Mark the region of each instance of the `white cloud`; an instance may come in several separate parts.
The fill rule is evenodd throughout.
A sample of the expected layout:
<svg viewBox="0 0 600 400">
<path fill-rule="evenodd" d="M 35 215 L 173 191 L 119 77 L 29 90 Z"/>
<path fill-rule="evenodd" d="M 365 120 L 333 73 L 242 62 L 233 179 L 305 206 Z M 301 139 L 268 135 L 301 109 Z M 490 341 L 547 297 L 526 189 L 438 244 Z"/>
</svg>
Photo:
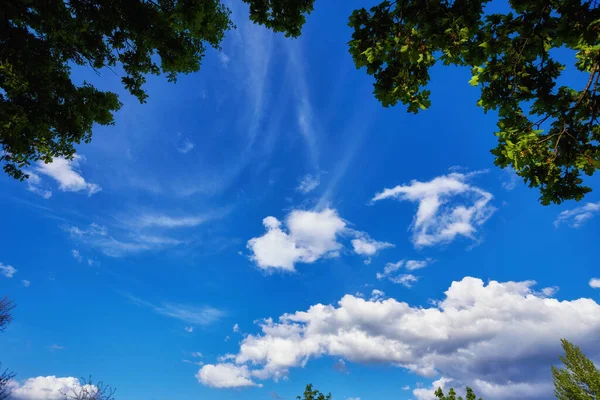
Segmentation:
<svg viewBox="0 0 600 400">
<path fill-rule="evenodd" d="M 200 352 L 193 352 L 191 353 L 192 357 L 198 358 L 202 358 L 203 356 L 204 355 Z"/>
<path fill-rule="evenodd" d="M 600 288 L 600 278 L 591 278 L 589 282 L 589 286 L 592 288 Z"/>
<path fill-rule="evenodd" d="M 186 154 L 188 153 L 195 148 L 195 144 L 188 139 L 186 139 L 188 138 L 184 139 L 182 143 L 176 148 L 178 152 L 182 154 Z"/>
<path fill-rule="evenodd" d="M 410 386 L 408 385 L 406 385 L 402 387 L 402 390 L 406 391 L 410 390 Z"/>
<path fill-rule="evenodd" d="M 143 300 L 130 294 L 123 294 L 127 298 L 137 306 L 149 308 L 159 315 L 177 319 L 194 325 L 199 325 L 203 326 L 212 324 L 223 317 L 225 315 L 223 311 L 217 309 L 209 306 L 200 306 L 200 307 L 184 305 L 172 303 L 163 303 L 159 306 Z M 188 332 L 190 327 L 185 327 Z"/>
<path fill-rule="evenodd" d="M 28 280 L 22 280 L 22 283 L 24 287 L 29 287 L 31 284 L 32 283 Z"/>
<path fill-rule="evenodd" d="M 505 175 L 502 181 L 502 186 L 505 190 L 510 191 L 514 190 L 520 178 L 512 168 L 506 168 L 505 170 L 504 168 Z"/>
<path fill-rule="evenodd" d="M 233 332 L 239 333 L 240 331 L 239 325 L 236 323 L 233 327 Z"/>
<path fill-rule="evenodd" d="M 362 233 L 358 238 L 352 240 L 351 242 L 355 253 L 360 255 L 373 256 L 380 250 L 394 247 L 394 245 L 390 243 L 386 242 L 380 242 L 373 239 Z"/>
<path fill-rule="evenodd" d="M 72 192 L 87 191 L 89 197 L 90 196 L 102 190 L 98 184 L 89 183 L 83 178 L 78 170 L 81 161 L 86 159 L 83 156 L 75 155 L 72 161 L 61 157 L 56 158 L 50 163 L 46 163 L 39 161 L 35 170 L 41 174 L 46 175 L 56 180 L 59 185 L 59 189 L 66 192 Z"/>
<path fill-rule="evenodd" d="M 312 263 L 323 257 L 337 257 L 342 246 L 337 240 L 338 235 L 345 231 L 346 224 L 338 215 L 336 211 L 331 209 L 326 209 L 322 211 L 310 211 L 294 210 L 287 217 L 285 222 L 288 232 L 284 231 L 279 220 L 271 216 L 264 218 L 263 223 L 268 231 L 262 236 L 248 240 L 247 246 L 253 253 L 251 257 L 261 269 L 280 269 L 294 272 L 294 264 L 299 262 L 306 263 Z"/>
<path fill-rule="evenodd" d="M 600 349 L 594 342 L 600 334 L 600 305 L 591 299 L 559 300 L 541 295 L 532 289 L 535 281 L 503 282 L 491 281 L 486 284 L 480 279 L 465 277 L 461 281 L 453 282 L 442 300 L 427 308 L 410 305 L 391 298 L 367 300 L 350 295 L 344 296 L 336 306 L 317 304 L 307 310 L 282 315 L 277 323 L 268 318 L 260 322 L 261 333 L 246 336 L 241 343 L 239 351 L 235 356 L 235 364 L 223 364 L 237 372 L 240 368 L 245 385 L 253 384 L 255 380 L 278 379 L 286 376 L 291 368 L 306 366 L 310 359 L 328 355 L 360 363 L 382 363 L 403 367 L 422 376 L 440 376 L 455 383 L 455 388 L 466 383 L 472 386 L 478 395 L 490 400 L 517 398 L 521 389 L 520 398 L 545 399 L 552 396 L 551 376 L 547 371 L 561 353 L 560 338 L 565 337 L 577 344 L 593 359 L 600 356 Z M 220 387 L 228 387 L 227 382 L 222 381 Z"/>
<path fill-rule="evenodd" d="M 180 245 L 183 241 L 166 236 L 158 236 L 137 234 L 129 233 L 126 238 L 118 239 L 111 235 L 106 227 L 93 223 L 85 228 L 80 228 L 76 226 L 63 226 L 62 228 L 69 233 L 72 238 L 89 245 L 100 250 L 106 255 L 110 257 L 121 257 L 130 254 L 140 253 L 147 251 L 160 250 L 169 247 Z"/>
<path fill-rule="evenodd" d="M 296 190 L 305 194 L 310 192 L 317 188 L 320 184 L 320 177 L 317 175 L 314 176 L 310 174 L 306 174 L 300 181 L 298 186 Z"/>
<path fill-rule="evenodd" d="M 184 327 L 184 330 L 189 333 L 192 333 L 194 331 L 194 327 L 192 326 L 188 326 Z"/>
<path fill-rule="evenodd" d="M 261 386 L 255 383 L 251 380 L 251 373 L 247 366 L 239 366 L 229 363 L 213 365 L 210 364 L 205 365 L 200 369 L 196 375 L 197 379 L 204 385 L 215 388 L 233 388 L 238 387 Z"/>
<path fill-rule="evenodd" d="M 551 297 L 553 296 L 559 291 L 559 287 L 557 286 L 551 286 L 553 287 L 548 287 L 544 288 L 541 290 L 541 294 L 546 297 Z"/>
<path fill-rule="evenodd" d="M 83 259 L 83 258 L 78 250 L 74 249 L 72 251 L 72 255 L 75 259 L 77 262 L 81 262 Z"/>
<path fill-rule="evenodd" d="M 426 267 L 434 261 L 430 258 L 423 260 L 401 260 L 395 263 L 387 263 L 384 268 L 383 272 L 378 272 L 375 277 L 380 280 L 388 278 L 387 279 L 396 284 L 401 284 L 406 287 L 410 287 L 419 280 L 419 277 L 412 274 L 401 274 L 394 276 L 397 271 L 403 267 L 408 271 L 412 271 Z"/>
<path fill-rule="evenodd" d="M 425 260 L 407 260 L 405 264 L 405 269 L 412 271 L 414 270 L 423 268 L 434 262 L 429 258 Z"/>
<path fill-rule="evenodd" d="M 554 222 L 555 227 L 557 227 L 563 223 L 567 223 L 570 227 L 575 228 L 581 227 L 584 223 L 590 219 L 596 214 L 600 212 L 600 202 L 595 203 L 588 203 L 583 206 L 561 212 L 557 218 Z"/>
<path fill-rule="evenodd" d="M 390 198 L 415 202 L 419 204 L 417 212 L 412 222 L 413 240 L 414 245 L 418 247 L 430 246 L 441 243 L 447 243 L 455 240 L 457 236 L 463 236 L 475 240 L 478 227 L 482 226 L 494 212 L 495 208 L 489 204 L 493 197 L 490 193 L 467 183 L 472 177 L 480 172 L 465 174 L 455 172 L 444 176 L 437 177 L 427 183 L 414 180 L 408 185 L 400 185 L 376 194 L 372 200 L 374 202 Z"/>
<path fill-rule="evenodd" d="M 71 377 L 67 377 L 59 378 L 55 376 L 41 376 L 33 378 L 29 378 L 22 384 L 16 381 L 12 381 L 10 385 L 12 392 L 12 399 L 17 400 L 65 400 L 65 394 L 71 394 L 74 389 L 78 393 L 82 388 L 86 388 L 90 391 L 94 391 L 96 387 L 87 385 L 82 386 L 77 378 Z"/>
<path fill-rule="evenodd" d="M 399 274 L 401 275 L 387 278 L 392 282 L 398 284 L 400 284 L 408 288 L 412 287 L 413 284 L 417 282 L 419 278 L 412 274 Z"/>
<path fill-rule="evenodd" d="M 349 373 L 345 362 L 343 359 L 339 359 L 338 361 L 333 364 L 333 369 L 338 372 L 346 374 Z"/>
<path fill-rule="evenodd" d="M 29 177 L 27 181 L 28 190 L 40 196 L 45 199 L 48 199 L 52 197 L 52 191 L 40 188 L 41 182 L 41 178 L 35 173 L 31 171 L 25 171 Z"/>
<path fill-rule="evenodd" d="M 18 270 L 10 265 L 4 265 L 4 264 L 0 262 L 0 274 L 3 275 L 7 278 L 11 278 L 16 274 Z"/>
<path fill-rule="evenodd" d="M 381 300 L 385 298 L 385 292 L 382 291 L 378 289 L 373 289 L 375 290 L 372 290 L 370 301 L 376 301 Z M 363 297 L 361 296 L 357 296 L 361 298 Z"/>
<path fill-rule="evenodd" d="M 223 66 L 227 66 L 229 64 L 230 58 L 227 54 L 222 51 L 220 52 L 219 53 L 219 59 L 221 63 Z"/>
<path fill-rule="evenodd" d="M 182 216 L 178 217 L 154 214 L 146 214 L 138 217 L 132 224 L 142 228 L 150 227 L 173 228 L 194 227 L 206 222 L 209 218 L 206 216 Z"/>
</svg>

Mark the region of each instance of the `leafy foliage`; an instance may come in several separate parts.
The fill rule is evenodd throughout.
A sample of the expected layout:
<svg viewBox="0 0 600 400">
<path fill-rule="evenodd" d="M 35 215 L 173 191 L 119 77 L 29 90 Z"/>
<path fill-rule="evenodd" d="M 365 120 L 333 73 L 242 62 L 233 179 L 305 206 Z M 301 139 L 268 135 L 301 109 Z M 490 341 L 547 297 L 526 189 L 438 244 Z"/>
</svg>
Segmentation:
<svg viewBox="0 0 600 400">
<path fill-rule="evenodd" d="M 261 24 L 271 29 L 276 32 L 284 32 L 287 37 L 298 37 L 305 22 L 305 15 L 310 14 L 313 10 L 313 5 L 315 0 L 242 0 L 250 5 L 250 18 L 253 22 Z"/>
<path fill-rule="evenodd" d="M 386 0 L 368 11 L 363 8 L 353 12 L 349 24 L 354 31 L 349 45 L 356 67 L 363 67 L 375 78 L 374 93 L 384 106 L 392 106 L 400 102 L 406 105 L 409 112 L 416 113 L 430 106 L 430 91 L 425 88 L 430 80 L 429 69 L 437 63 L 471 67 L 472 77 L 470 84 L 481 88 L 481 97 L 477 104 L 485 111 L 498 111 L 498 146 L 491 151 L 496 157 L 495 163 L 502 168 L 510 166 L 532 187 L 539 187 L 542 204 L 559 203 L 568 199 L 581 200 L 591 189 L 583 184 L 582 174 L 592 175 L 600 166 L 600 128 L 598 124 L 600 100 L 600 8 L 591 0 L 510 0 L 511 13 L 485 13 L 484 7 L 490 0 L 400 0 L 391 2 Z M 566 86 L 555 87 L 565 67 L 554 59 L 552 49 L 566 48 L 574 51 L 576 68 L 587 75 L 587 83 L 579 90 Z"/>
<path fill-rule="evenodd" d="M 23 169 L 35 161 L 51 162 L 56 157 L 72 158 L 75 152 L 74 144 L 91 141 L 93 124 L 109 125 L 114 123 L 113 115 L 121 106 L 116 93 L 100 91 L 88 83 L 77 86 L 70 78 L 72 65 L 87 66 L 95 70 L 120 66 L 124 72 L 122 83 L 128 91 L 142 102 L 148 97 L 143 88 L 147 74 L 164 74 L 169 81 L 175 82 L 178 75 L 199 71 L 207 47 L 218 48 L 227 30 L 233 28 L 229 9 L 219 0 L 7 0 L 0 4 L 0 14 L 5 22 L 0 28 L 0 159 L 5 173 L 22 180 L 28 176 Z M 297 36 L 304 21 L 304 14 L 311 12 L 313 0 L 243 0 L 250 5 L 252 19 L 289 36 Z"/>
<path fill-rule="evenodd" d="M 304 392 L 302 396 L 295 397 L 299 400 L 331 400 L 332 396 L 331 393 L 325 395 L 317 390 L 313 390 L 313 385 L 309 383 L 306 387 Z"/>
<path fill-rule="evenodd" d="M 565 355 L 560 357 L 565 367 L 564 369 L 559 369 L 553 366 L 552 369 L 556 398 L 560 400 L 587 400 L 600 399 L 600 370 L 595 367 L 594 363 L 583 354 L 578 346 L 576 346 L 564 339 L 561 340 Z"/>
<path fill-rule="evenodd" d="M 463 400 L 463 398 L 459 396 L 457 399 L 456 394 L 455 389 L 451 388 L 450 388 L 447 396 L 445 396 L 441 388 L 438 388 L 434 394 L 437 399 L 442 400 Z M 466 389 L 466 396 L 465 400 L 476 400 L 477 398 L 472 389 L 468 387 Z M 483 400 L 480 397 L 479 400 Z"/>
</svg>

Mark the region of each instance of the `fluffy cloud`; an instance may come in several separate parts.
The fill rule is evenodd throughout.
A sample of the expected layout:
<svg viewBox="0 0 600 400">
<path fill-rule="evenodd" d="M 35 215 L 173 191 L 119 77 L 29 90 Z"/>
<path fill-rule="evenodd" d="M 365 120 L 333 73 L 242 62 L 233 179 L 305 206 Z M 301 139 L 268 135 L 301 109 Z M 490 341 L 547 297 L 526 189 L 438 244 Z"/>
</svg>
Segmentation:
<svg viewBox="0 0 600 400">
<path fill-rule="evenodd" d="M 317 188 L 319 186 L 320 182 L 320 178 L 318 175 L 314 176 L 309 174 L 306 174 L 300 181 L 296 190 L 300 192 L 305 194 L 310 192 Z"/>
<path fill-rule="evenodd" d="M 592 288 L 600 288 L 600 278 L 591 278 L 589 282 L 589 286 Z"/>
<path fill-rule="evenodd" d="M 40 176 L 35 173 L 31 171 L 25 171 L 29 177 L 27 180 L 27 184 L 28 190 L 44 198 L 44 199 L 48 199 L 52 197 L 52 192 L 49 190 L 43 189 L 39 186 L 41 186 L 41 180 Z"/>
<path fill-rule="evenodd" d="M 596 214 L 600 212 L 600 202 L 595 203 L 588 203 L 583 206 L 561 212 L 557 218 L 554 222 L 555 227 L 557 227 L 563 223 L 567 223 L 570 227 L 577 228 L 581 227 L 586 221 L 590 219 Z"/>
<path fill-rule="evenodd" d="M 239 366 L 229 363 L 214 365 L 206 365 L 201 368 L 196 375 L 197 379 L 204 385 L 215 388 L 230 388 L 256 386 L 263 386 L 253 382 L 251 379 L 251 373 L 247 366 Z"/>
<path fill-rule="evenodd" d="M 247 246 L 253 253 L 251 257 L 260 268 L 267 269 L 276 268 L 294 272 L 294 264 L 299 262 L 306 263 L 312 263 L 323 257 L 337 257 L 342 246 L 337 240 L 338 236 L 346 230 L 346 224 L 339 216 L 335 210 L 327 209 L 322 211 L 312 211 L 294 210 L 287 217 L 285 221 L 287 232 L 283 230 L 281 222 L 273 216 L 267 217 L 262 221 L 268 232 L 257 238 L 253 238 L 248 241 Z"/>
<path fill-rule="evenodd" d="M 59 378 L 55 376 L 28 378 L 23 384 L 19 384 L 16 380 L 9 383 L 12 390 L 12 398 L 15 400 L 61 400 L 65 399 L 65 394 L 71 394 L 74 389 L 77 393 L 83 389 L 90 391 L 96 390 L 94 386 L 86 385 L 82 386 L 77 378 L 69 377 Z"/>
<path fill-rule="evenodd" d="M 78 170 L 81 162 L 86 159 L 81 156 L 75 155 L 72 161 L 61 157 L 56 158 L 50 163 L 38 162 L 36 169 L 38 173 L 51 177 L 59 184 L 59 189 L 66 192 L 73 192 L 86 191 L 90 196 L 100 191 L 101 187 L 97 184 L 89 183 L 83 178 Z M 36 175 L 31 183 L 36 188 L 40 181 L 39 176 Z M 32 175 L 30 173 L 30 180 Z"/>
<path fill-rule="evenodd" d="M 600 348 L 593 343 L 600 334 L 600 305 L 590 299 L 563 301 L 543 296 L 532 289 L 535 281 L 486 283 L 479 279 L 466 277 L 451 284 L 444 298 L 428 308 L 414 307 L 391 298 L 367 300 L 350 295 L 344 296 L 336 306 L 317 304 L 307 310 L 282 315 L 276 323 L 270 318 L 260 322 L 261 333 L 245 336 L 232 364 L 206 365 L 200 372 L 210 373 L 221 366 L 248 385 L 259 379 L 276 379 L 286 376 L 291 368 L 304 366 L 310 359 L 326 355 L 359 363 L 384 363 L 405 368 L 422 376 L 441 376 L 456 383 L 455 388 L 464 383 L 473 387 L 485 399 L 507 399 L 518 395 L 532 399 L 544 399 L 552 396 L 549 367 L 561 353 L 559 338 L 565 337 L 581 346 L 591 359 L 600 356 Z M 224 379 L 219 387 L 228 387 Z"/>
<path fill-rule="evenodd" d="M 262 236 L 250 239 L 247 243 L 247 248 L 252 252 L 251 258 L 260 268 L 268 270 L 275 269 L 294 271 L 296 263 L 312 263 L 322 258 L 338 257 L 343 246 L 339 241 L 343 237 L 354 237 L 351 242 L 355 254 L 370 256 L 383 248 L 393 247 L 391 243 L 377 241 L 370 238 L 368 234 L 348 228 L 346 223 L 338 214 L 336 210 L 327 208 L 321 211 L 294 210 L 288 214 L 283 224 L 276 218 L 270 215 L 262 220 L 267 232 Z"/>
<path fill-rule="evenodd" d="M 4 265 L 4 264 L 0 262 L 0 275 L 4 275 L 7 278 L 12 278 L 17 271 L 18 270 L 10 265 Z"/>
<path fill-rule="evenodd" d="M 428 182 L 422 182 L 414 180 L 408 185 L 400 185 L 376 194 L 372 200 L 374 202 L 386 199 L 397 199 L 419 203 L 417 213 L 412 222 L 413 240 L 414 245 L 418 247 L 430 246 L 440 243 L 447 243 L 453 241 L 458 235 L 474 239 L 478 228 L 486 222 L 496 209 L 490 203 L 493 197 L 490 193 L 469 184 L 468 181 L 479 172 L 465 174 L 455 172 L 447 175 L 438 177 Z"/>
</svg>

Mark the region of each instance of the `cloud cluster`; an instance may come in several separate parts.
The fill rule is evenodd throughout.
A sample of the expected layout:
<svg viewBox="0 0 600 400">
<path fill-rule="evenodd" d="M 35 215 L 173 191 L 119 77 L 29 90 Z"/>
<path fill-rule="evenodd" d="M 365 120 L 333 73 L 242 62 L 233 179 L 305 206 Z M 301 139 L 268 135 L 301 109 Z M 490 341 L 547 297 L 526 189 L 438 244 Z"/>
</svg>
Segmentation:
<svg viewBox="0 0 600 400">
<path fill-rule="evenodd" d="M 55 158 L 51 163 L 45 163 L 40 161 L 36 164 L 35 171 L 27 171 L 29 176 L 27 189 L 47 199 L 52 196 L 52 192 L 41 187 L 42 179 L 38 174 L 45 175 L 55 180 L 58 184 L 61 191 L 66 192 L 86 192 L 90 196 L 102 190 L 97 184 L 87 182 L 81 174 L 79 168 L 82 161 L 86 161 L 84 157 L 79 155 L 74 155 L 73 159 L 69 160 L 61 157 Z"/>
<path fill-rule="evenodd" d="M 583 206 L 561 212 L 557 218 L 554 222 L 555 228 L 564 223 L 568 224 L 571 228 L 577 228 L 581 227 L 584 223 L 600 212 L 600 202 L 595 203 L 588 203 Z"/>
<path fill-rule="evenodd" d="M 410 287 L 420 279 L 416 276 L 410 273 L 404 274 L 397 274 L 397 271 L 403 268 L 409 271 L 412 271 L 424 268 L 434 261 L 430 258 L 423 260 L 403 260 L 393 263 L 387 263 L 385 266 L 383 271 L 376 274 L 376 278 L 379 280 L 387 279 L 393 283 L 400 284 L 406 287 Z"/>
<path fill-rule="evenodd" d="M 466 174 L 455 172 L 444 176 L 437 177 L 428 182 L 412 181 L 407 185 L 399 185 L 393 188 L 384 190 L 373 197 L 372 202 L 388 199 L 404 200 L 418 203 L 418 211 L 412 222 L 413 242 L 415 246 L 422 247 L 451 242 L 459 236 L 476 239 L 477 228 L 483 225 L 496 210 L 490 203 L 493 197 L 490 193 L 468 183 L 471 178 L 480 172 Z"/>
<path fill-rule="evenodd" d="M 65 399 L 65 394 L 79 393 L 82 389 L 86 389 L 90 393 L 96 390 L 95 386 L 89 385 L 82 386 L 79 380 L 73 377 L 39 376 L 40 377 L 30 378 L 21 384 L 16 381 L 10 381 L 9 386 L 12 391 L 12 399 L 17 400 L 61 400 Z"/>
<path fill-rule="evenodd" d="M 477 389 L 477 394 L 487 399 L 507 399 L 520 390 L 521 397 L 542 399 L 550 397 L 548 369 L 561 352 L 559 339 L 564 337 L 580 345 L 593 358 L 600 355 L 598 347 L 591 345 L 600 334 L 600 305 L 590 299 L 563 301 L 546 297 L 533 290 L 534 282 L 484 282 L 480 279 L 466 277 L 448 287 L 444 299 L 427 308 L 414 306 L 389 298 L 364 299 L 350 295 L 344 296 L 336 306 L 317 304 L 306 310 L 280 316 L 278 323 L 269 318 L 260 322 L 261 333 L 245 336 L 238 353 L 232 357 L 233 363 L 204 366 L 198 373 L 205 385 L 210 375 L 215 379 L 221 365 L 228 378 L 219 380 L 219 387 L 228 387 L 227 382 L 234 382 L 234 386 L 251 386 L 261 379 L 278 379 L 287 375 L 290 369 L 306 365 L 310 359 L 326 355 L 359 363 L 383 363 L 402 367 L 423 376 L 440 376 L 459 384 L 468 384 Z"/>
<path fill-rule="evenodd" d="M 591 278 L 589 282 L 589 286 L 592 288 L 600 288 L 600 278 Z"/>
<path fill-rule="evenodd" d="M 394 246 L 392 244 L 373 240 L 366 233 L 353 230 L 348 228 L 346 223 L 334 209 L 327 208 L 320 211 L 308 210 L 294 210 L 288 214 L 283 223 L 272 215 L 263 219 L 263 224 L 267 231 L 264 235 L 250 239 L 247 243 L 247 247 L 251 252 L 251 258 L 259 268 L 267 270 L 277 269 L 294 272 L 296 263 L 312 263 L 322 258 L 338 257 L 343 247 L 339 240 L 342 236 L 353 236 L 352 245 L 356 254 L 371 256 L 381 249 Z"/>
</svg>

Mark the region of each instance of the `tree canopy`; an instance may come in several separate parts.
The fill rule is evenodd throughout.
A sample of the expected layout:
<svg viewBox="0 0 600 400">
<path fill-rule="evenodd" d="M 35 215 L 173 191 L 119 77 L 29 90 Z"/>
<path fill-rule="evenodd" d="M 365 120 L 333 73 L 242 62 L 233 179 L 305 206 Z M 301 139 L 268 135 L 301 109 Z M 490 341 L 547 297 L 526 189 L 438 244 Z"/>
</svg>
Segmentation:
<svg viewBox="0 0 600 400">
<path fill-rule="evenodd" d="M 317 390 L 315 388 L 313 391 L 313 385 L 309 383 L 306 387 L 304 392 L 302 396 L 295 397 L 299 400 L 331 400 L 332 396 L 331 393 L 325 395 Z"/>
<path fill-rule="evenodd" d="M 114 123 L 114 113 L 122 106 L 115 92 L 102 92 L 87 82 L 77 86 L 71 79 L 71 70 L 74 65 L 87 66 L 95 71 L 104 68 L 122 67 L 124 75 L 121 80 L 126 89 L 143 103 L 148 96 L 143 88 L 147 74 L 164 74 L 169 81 L 175 81 L 178 75 L 199 71 L 207 47 L 219 48 L 226 31 L 235 27 L 230 18 L 230 10 L 219 0 L 4 0 L 0 6 L 0 14 L 5 22 L 0 26 L 0 146 L 0 161 L 5 172 L 18 179 L 27 178 L 25 167 L 39 160 L 50 162 L 57 157 L 73 158 L 75 144 L 91 141 L 93 124 L 109 125 Z M 250 5 L 250 19 L 289 36 L 297 36 L 305 20 L 305 14 L 311 13 L 313 0 L 243 0 Z"/>
<path fill-rule="evenodd" d="M 442 400 L 463 400 L 463 399 L 460 395 L 457 399 L 455 390 L 452 388 L 449 389 L 448 394 L 449 395 L 445 396 L 442 389 L 438 388 L 434 394 L 437 399 Z M 465 400 L 477 400 L 477 396 L 476 396 L 471 388 L 467 387 L 466 390 L 466 395 Z M 480 397 L 479 400 L 483 400 Z"/>
<path fill-rule="evenodd" d="M 561 339 L 562 345 L 565 355 L 559 358 L 564 364 L 564 368 L 559 369 L 553 366 L 552 372 L 555 390 L 554 391 L 556 398 L 560 400 L 585 400 L 600 399 L 600 371 L 582 352 L 579 347 L 569 342 L 565 339 Z"/>
<path fill-rule="evenodd" d="M 351 15 L 349 24 L 354 31 L 349 45 L 356 67 L 366 67 L 367 73 L 375 77 L 374 95 L 385 106 L 392 106 L 400 102 L 407 106 L 409 112 L 416 113 L 430 107 L 429 69 L 440 61 L 444 65 L 469 66 L 472 72 L 470 84 L 480 88 L 481 95 L 477 105 L 487 112 L 493 110 L 498 112 L 498 146 L 492 150 L 497 165 L 503 168 L 511 166 L 531 187 L 539 187 L 542 204 L 559 203 L 568 199 L 581 200 L 591 189 L 583 184 L 582 174 L 591 175 L 600 167 L 599 87 L 600 71 L 600 9 L 593 0 L 509 0 L 510 13 L 492 13 L 485 11 L 490 0 L 386 0 L 369 10 L 359 9 Z M 566 66 L 556 60 L 555 48 L 571 49 L 575 67 L 585 74 L 585 83 L 579 88 L 556 85 Z"/>
</svg>

